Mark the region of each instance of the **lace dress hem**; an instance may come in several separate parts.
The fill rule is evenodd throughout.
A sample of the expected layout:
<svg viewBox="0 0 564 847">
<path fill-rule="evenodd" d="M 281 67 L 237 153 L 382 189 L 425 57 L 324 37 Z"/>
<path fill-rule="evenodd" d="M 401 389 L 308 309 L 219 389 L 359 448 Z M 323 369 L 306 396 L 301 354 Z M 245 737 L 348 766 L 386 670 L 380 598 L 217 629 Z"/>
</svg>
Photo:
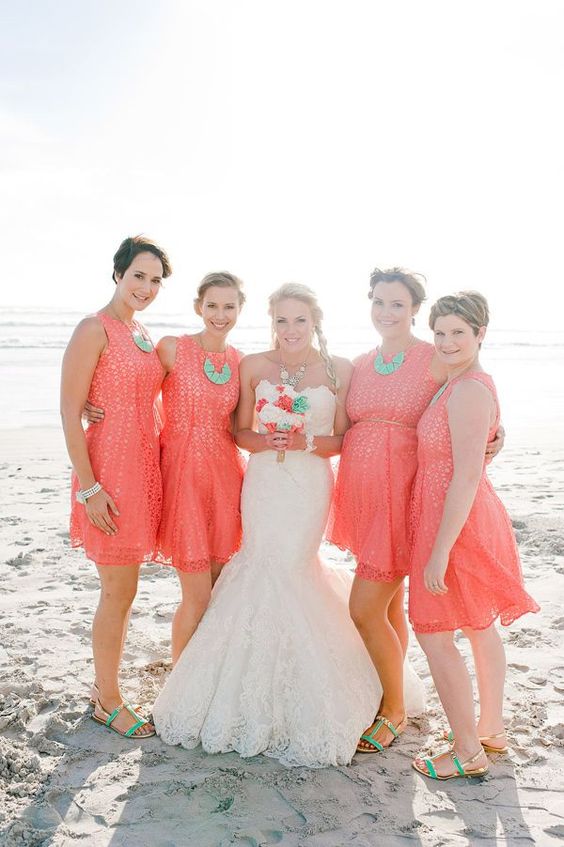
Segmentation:
<svg viewBox="0 0 564 847">
<path fill-rule="evenodd" d="M 535 613 L 539 611 L 538 605 L 534 601 L 525 606 L 510 606 L 496 611 L 492 611 L 492 614 L 479 623 L 465 619 L 457 619 L 456 624 L 451 621 L 436 621 L 432 623 L 419 623 L 410 618 L 410 622 L 415 632 L 423 634 L 429 634 L 454 631 L 465 628 L 480 631 L 484 630 L 491 626 L 498 618 L 502 626 L 509 626 L 516 620 L 522 616 L 530 612 Z"/>
<path fill-rule="evenodd" d="M 210 561 L 223 566 L 228 563 L 238 551 L 238 547 L 232 550 L 227 556 L 217 556 L 212 554 L 206 559 L 178 561 L 176 557 L 168 557 L 159 552 L 154 560 L 159 564 L 165 566 L 172 567 L 182 572 L 189 573 L 197 573 L 209 571 L 211 567 Z"/>
<path fill-rule="evenodd" d="M 110 551 L 106 550 L 98 556 L 98 554 L 85 546 L 83 539 L 75 537 L 71 537 L 70 544 L 73 549 L 83 548 L 86 558 L 98 565 L 105 566 L 118 566 L 138 565 L 156 562 L 154 549 L 147 553 L 140 554 L 139 549 L 124 548 L 117 550 Z"/>
</svg>

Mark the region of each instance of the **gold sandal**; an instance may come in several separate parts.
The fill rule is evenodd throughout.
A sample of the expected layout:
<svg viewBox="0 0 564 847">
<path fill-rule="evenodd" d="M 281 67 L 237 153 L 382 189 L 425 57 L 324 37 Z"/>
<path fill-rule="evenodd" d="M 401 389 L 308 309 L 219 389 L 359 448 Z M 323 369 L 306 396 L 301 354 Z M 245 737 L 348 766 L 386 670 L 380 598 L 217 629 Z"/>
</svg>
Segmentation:
<svg viewBox="0 0 564 847">
<path fill-rule="evenodd" d="M 422 759 L 425 765 L 425 769 L 418 765 L 419 758 L 412 762 L 413 768 L 425 777 L 437 780 L 444 781 L 457 778 L 465 778 L 482 777 L 488 773 L 488 766 L 484 766 L 468 770 L 467 766 L 473 764 L 484 752 L 482 747 L 476 754 L 463 763 L 461 763 L 454 750 L 444 750 L 430 757 Z M 444 776 L 438 775 L 434 766 L 434 760 L 448 753 L 451 757 L 456 770 L 452 773 Z"/>
<path fill-rule="evenodd" d="M 478 737 L 484 751 L 490 753 L 506 754 L 510 748 L 506 745 L 501 747 L 488 744 L 488 740 L 491 740 L 504 737 L 507 733 L 503 731 L 499 733 Z M 448 731 L 443 731 L 443 738 L 451 744 L 454 744 L 454 735 L 452 730 Z"/>
</svg>

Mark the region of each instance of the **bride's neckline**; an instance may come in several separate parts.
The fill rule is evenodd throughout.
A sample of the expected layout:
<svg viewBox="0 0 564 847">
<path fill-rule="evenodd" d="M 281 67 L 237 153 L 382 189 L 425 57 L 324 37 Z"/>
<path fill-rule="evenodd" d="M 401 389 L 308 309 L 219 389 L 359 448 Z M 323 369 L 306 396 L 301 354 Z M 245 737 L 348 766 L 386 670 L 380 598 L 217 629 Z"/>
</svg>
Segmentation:
<svg viewBox="0 0 564 847">
<path fill-rule="evenodd" d="M 306 386 L 299 390 L 289 385 L 284 385 L 284 390 L 288 390 L 292 391 L 296 394 L 302 394 L 308 391 L 316 391 L 324 388 L 334 399 L 336 397 L 335 393 L 327 386 L 323 384 L 317 386 Z M 275 388 L 283 383 L 274 383 L 264 377 L 257 384 L 255 388 L 255 393 L 261 384 L 265 383 Z"/>
</svg>

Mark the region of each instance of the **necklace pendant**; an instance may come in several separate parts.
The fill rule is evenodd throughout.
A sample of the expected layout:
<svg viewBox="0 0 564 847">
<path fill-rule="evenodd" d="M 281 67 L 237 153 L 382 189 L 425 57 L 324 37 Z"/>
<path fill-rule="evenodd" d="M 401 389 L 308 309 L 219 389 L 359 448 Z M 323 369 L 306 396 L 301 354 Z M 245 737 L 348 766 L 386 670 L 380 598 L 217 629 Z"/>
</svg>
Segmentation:
<svg viewBox="0 0 564 847">
<path fill-rule="evenodd" d="M 138 330 L 132 332 L 132 337 L 135 344 L 138 348 L 144 352 L 148 353 L 153 351 L 154 347 L 151 341 L 143 337 L 143 335 Z"/>
<path fill-rule="evenodd" d="M 207 356 L 206 358 L 203 367 L 204 372 L 209 381 L 217 385 L 224 385 L 231 379 L 232 373 L 229 363 L 225 362 L 220 372 L 216 371 L 214 364 Z"/>
<path fill-rule="evenodd" d="M 376 372 L 382 375 L 388 375 L 393 373 L 399 369 L 404 362 L 405 358 L 405 352 L 401 352 L 393 356 L 390 362 L 385 362 L 381 351 L 378 351 L 373 363 L 374 369 Z"/>
</svg>

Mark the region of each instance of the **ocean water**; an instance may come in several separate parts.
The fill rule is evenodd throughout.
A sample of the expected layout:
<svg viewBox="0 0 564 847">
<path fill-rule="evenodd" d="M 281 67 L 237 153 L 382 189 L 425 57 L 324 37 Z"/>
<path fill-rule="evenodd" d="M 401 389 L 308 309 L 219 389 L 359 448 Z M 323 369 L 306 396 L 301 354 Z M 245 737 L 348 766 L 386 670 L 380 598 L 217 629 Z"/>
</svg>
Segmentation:
<svg viewBox="0 0 564 847">
<path fill-rule="evenodd" d="M 564 333 L 523 330 L 493 329 L 488 332 L 482 356 L 484 366 L 495 378 L 501 400 L 503 421 L 513 448 L 547 450 L 552 453 L 562 447 L 564 428 Z M 74 327 L 83 316 L 79 313 L 21 308 L 0 308 L 0 429 L 27 427 L 59 427 L 59 377 L 62 354 Z M 377 345 L 376 335 L 370 324 L 366 322 L 360 325 L 325 326 L 331 352 L 351 358 Z M 269 347 L 269 325 L 248 325 L 243 322 L 233 330 L 232 343 L 244 352 L 252 352 Z M 179 316 L 154 312 L 145 315 L 145 322 L 155 341 L 164 335 L 198 331 L 198 324 L 188 325 L 181 323 Z M 421 336 L 430 340 L 429 334 L 422 331 Z"/>
</svg>

